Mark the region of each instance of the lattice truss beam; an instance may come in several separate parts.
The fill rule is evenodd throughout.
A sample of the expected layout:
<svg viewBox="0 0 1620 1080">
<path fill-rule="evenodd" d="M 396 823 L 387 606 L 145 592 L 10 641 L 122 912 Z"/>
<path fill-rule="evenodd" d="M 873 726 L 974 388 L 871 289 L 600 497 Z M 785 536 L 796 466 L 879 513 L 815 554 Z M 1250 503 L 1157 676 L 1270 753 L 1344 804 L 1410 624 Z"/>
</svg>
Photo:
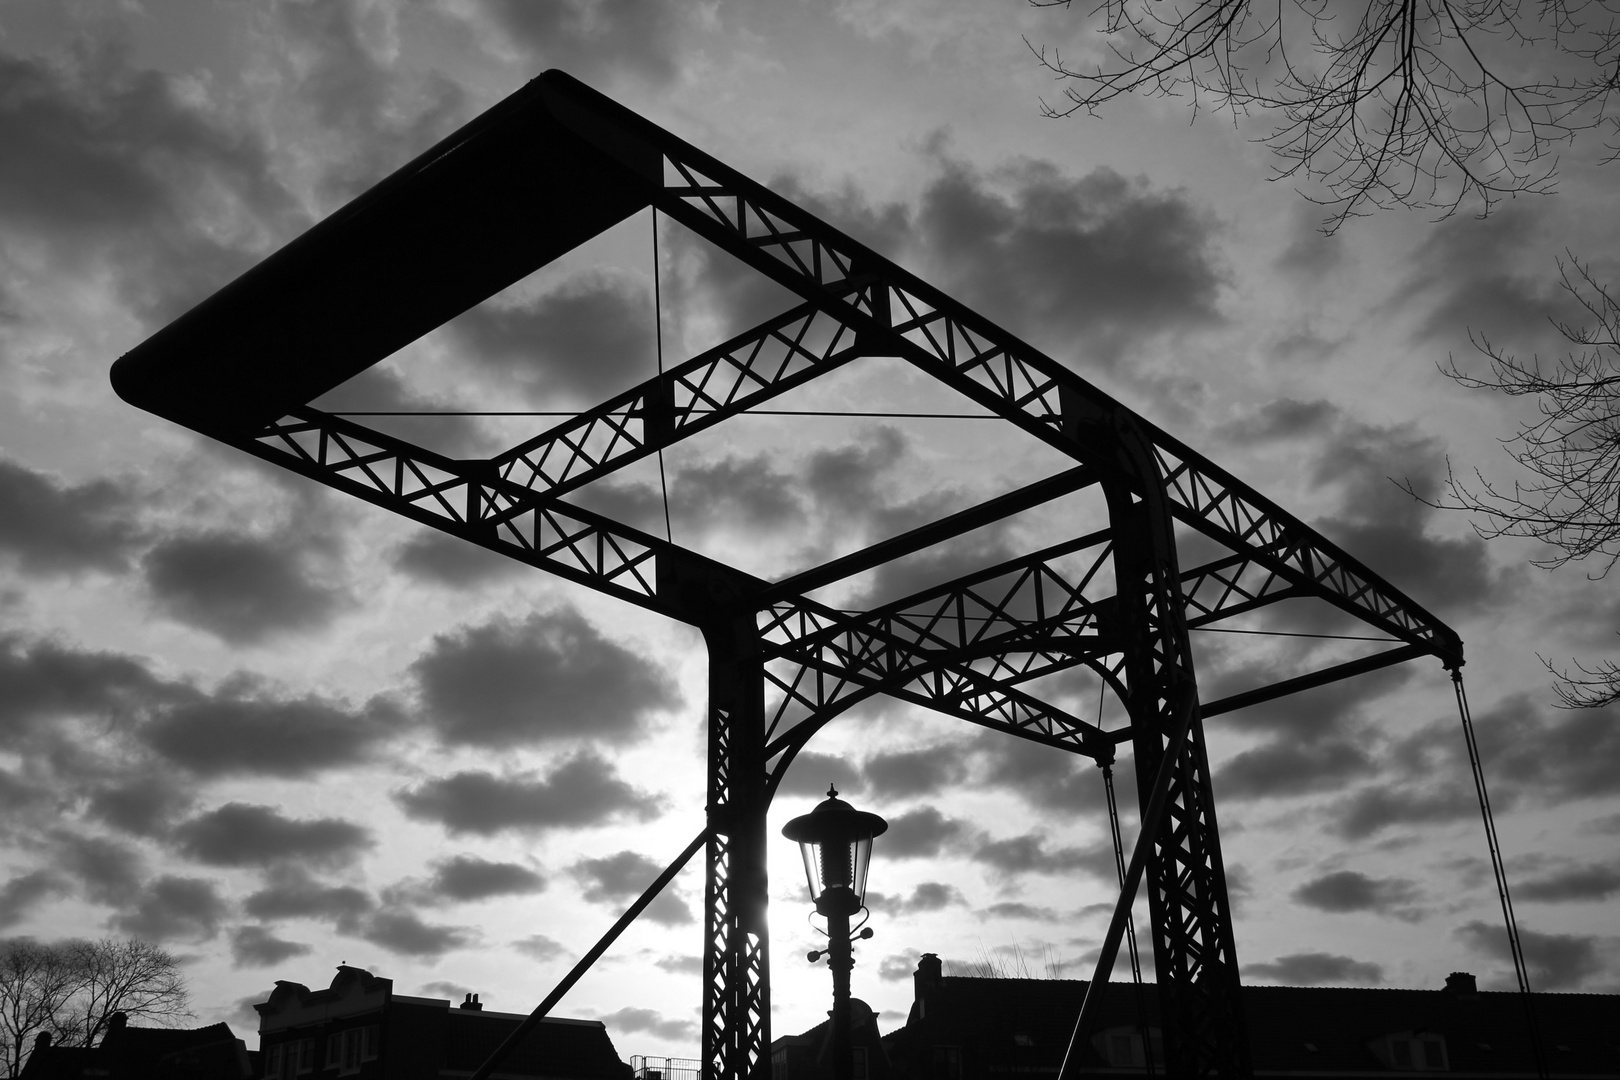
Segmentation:
<svg viewBox="0 0 1620 1080">
<path fill-rule="evenodd" d="M 1447 626 L 1298 519 L 1048 357 L 796 206 L 560 73 L 548 73 L 119 361 L 115 387 L 130 401 L 377 506 L 643 608 L 703 627 L 711 652 L 709 795 L 715 838 L 709 845 L 704 1014 L 705 1066 L 715 1077 L 755 1076 L 768 1065 L 769 985 L 763 873 L 763 810 L 786 765 L 818 727 L 857 702 L 879 693 L 1057 748 L 1108 762 L 1117 743 L 1132 741 L 1144 790 L 1174 742 L 1175 716 L 1191 708 L 1192 735 L 1172 757 L 1167 814 L 1150 873 L 1159 973 L 1182 1016 L 1167 1033 L 1190 1073 L 1228 1072 L 1241 1064 L 1209 1025 L 1232 1022 L 1230 994 L 1194 983 L 1237 980 L 1199 718 L 1420 654 L 1460 665 L 1461 643 Z M 771 582 L 573 504 L 572 492 L 863 357 L 897 357 L 1073 460 L 1072 468 L 829 563 Z M 483 460 L 454 459 L 309 405 L 320 394 L 605 228 L 648 205 L 788 289 L 797 305 L 617 396 Z M 1199 707 L 1186 634 L 1249 621 L 1281 600 L 1317 600 L 1350 615 L 1394 647 Z M 842 611 L 811 598 L 816 590 L 1087 488 L 1106 495 L 1106 526 L 865 611 Z M 1126 704 L 1127 721 L 1107 731 L 1042 697 L 1042 677 L 1084 665 Z M 1218 556 L 1181 569 L 1172 522 L 1214 541 Z"/>
</svg>

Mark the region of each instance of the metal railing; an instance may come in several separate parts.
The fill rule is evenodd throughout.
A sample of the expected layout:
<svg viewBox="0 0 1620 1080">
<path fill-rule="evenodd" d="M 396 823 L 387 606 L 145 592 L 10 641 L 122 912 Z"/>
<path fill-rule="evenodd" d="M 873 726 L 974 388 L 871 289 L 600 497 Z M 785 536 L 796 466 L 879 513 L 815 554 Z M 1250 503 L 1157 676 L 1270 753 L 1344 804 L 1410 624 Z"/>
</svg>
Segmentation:
<svg viewBox="0 0 1620 1080">
<path fill-rule="evenodd" d="M 700 1059 L 650 1057 L 643 1055 L 631 1055 L 630 1064 L 634 1080 L 699 1080 L 702 1064 Z"/>
</svg>

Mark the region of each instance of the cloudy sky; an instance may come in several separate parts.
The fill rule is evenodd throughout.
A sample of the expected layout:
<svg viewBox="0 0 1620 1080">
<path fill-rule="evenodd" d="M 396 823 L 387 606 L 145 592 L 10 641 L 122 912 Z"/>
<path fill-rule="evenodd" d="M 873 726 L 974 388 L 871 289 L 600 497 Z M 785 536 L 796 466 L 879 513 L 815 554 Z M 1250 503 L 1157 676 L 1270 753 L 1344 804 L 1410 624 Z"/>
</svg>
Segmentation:
<svg viewBox="0 0 1620 1080">
<path fill-rule="evenodd" d="M 1620 739 L 1612 715 L 1554 710 L 1543 661 L 1612 656 L 1620 593 L 1578 565 L 1552 574 L 1527 567 L 1533 548 L 1476 539 L 1466 519 L 1415 503 L 1394 481 L 1436 494 L 1449 466 L 1514 479 L 1498 442 L 1525 413 L 1442 378 L 1438 364 L 1476 365 L 1470 332 L 1519 352 L 1559 354 L 1557 260 L 1571 252 L 1614 281 L 1620 234 L 1600 144 L 1567 148 L 1557 194 L 1507 201 L 1486 219 L 1390 210 L 1322 236 L 1319 208 L 1271 175 L 1261 127 L 1190 115 L 1183 100 L 1123 100 L 1098 118 L 1042 119 L 1039 100 L 1058 94 L 1025 42 L 1060 46 L 1071 61 L 1100 49 L 1078 10 L 1030 10 L 1019 0 L 774 0 L 663 6 L 631 0 L 6 0 L 0 22 L 0 934 L 149 937 L 185 957 L 199 1017 L 254 1031 L 250 1010 L 279 978 L 323 987 L 340 961 L 389 975 L 401 993 L 480 994 L 491 1009 L 527 1011 L 702 825 L 705 659 L 696 632 L 354 503 L 122 404 L 107 383 L 110 362 L 201 298 L 543 69 L 561 67 L 819 213 L 1084 375 L 1315 525 L 1457 628 L 1534 984 L 1543 990 L 1620 989 L 1620 942 L 1606 913 L 1620 889 Z M 1246 980 L 1436 988 L 1452 969 L 1512 983 L 1477 810 L 1445 674 L 1430 660 L 1210 721 L 1208 740 Z M 1085 977 L 1113 895 L 1099 774 L 1092 764 L 898 705 L 872 705 L 833 724 L 800 757 L 772 814 L 772 835 L 830 782 L 893 822 L 872 873 L 875 938 L 859 948 L 855 992 L 899 1023 L 919 952 L 967 962 L 1000 956 Z M 666 361 L 674 363 L 787 306 L 785 295 L 665 220 L 655 269 L 650 216 L 642 213 L 333 393 L 333 409 L 570 411 L 638 382 L 656 371 L 656 272 Z M 981 420 L 738 418 L 665 456 L 673 539 L 767 576 L 796 570 L 1056 471 L 1055 454 L 1002 425 Z M 696 1054 L 702 873 L 695 863 L 557 1011 L 608 1020 L 620 1053 Z M 793 846 L 778 839 L 772 853 L 776 1032 L 802 1031 L 826 1009 L 827 975 L 801 958 L 815 943 Z M 844 599 L 893 594 L 1078 531 L 1060 504 L 847 588 Z M 965 403 L 900 364 L 873 358 L 781 401 L 800 410 L 963 411 Z M 1331 656 L 1332 643 L 1279 644 L 1207 634 L 1196 642 L 1206 700 Z M 378 422 L 455 457 L 483 456 L 550 422 L 443 417 Z M 656 466 L 647 462 L 588 492 L 595 506 L 654 531 L 665 526 Z"/>
</svg>

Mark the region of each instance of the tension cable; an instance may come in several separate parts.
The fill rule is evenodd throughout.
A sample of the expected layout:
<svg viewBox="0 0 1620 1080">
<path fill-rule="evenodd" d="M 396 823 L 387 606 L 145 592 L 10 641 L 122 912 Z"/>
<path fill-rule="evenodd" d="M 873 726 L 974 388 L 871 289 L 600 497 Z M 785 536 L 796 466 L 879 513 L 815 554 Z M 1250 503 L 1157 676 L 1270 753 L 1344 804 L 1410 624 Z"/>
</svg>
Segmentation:
<svg viewBox="0 0 1620 1080">
<path fill-rule="evenodd" d="M 1460 666 L 1450 668 L 1471 770 L 1484 823 L 1484 829 L 1520 994 L 1523 1003 L 1532 1052 L 1538 1076 L 1547 1080 L 1548 1073 L 1535 1018 L 1527 969 L 1510 895 L 1469 706 Z"/>
<path fill-rule="evenodd" d="M 784 416 L 850 418 L 987 420 L 1004 420 L 997 414 L 842 410 L 744 409 L 733 417 L 762 416 Z M 580 417 L 588 414 L 580 410 L 336 410 L 329 414 L 336 416 L 420 417 Z M 723 410 L 711 409 L 690 409 L 689 416 L 702 417 Z M 661 339 L 659 344 L 660 366 L 662 370 Z M 655 295 L 655 305 L 659 303 Z"/>
<path fill-rule="evenodd" d="M 1276 631 L 1240 628 L 1205 626 L 1188 627 L 1190 631 L 1261 636 L 1272 636 L 1331 640 L 1367 641 L 1383 643 L 1392 643 L 1400 640 L 1395 638 L 1358 635 L 1315 633 L 1299 631 Z"/>
<path fill-rule="evenodd" d="M 657 368 L 661 382 L 664 372 L 662 341 L 662 315 L 660 282 L 661 278 L 658 239 L 657 210 L 655 205 L 651 212 L 652 230 L 652 248 L 655 308 L 655 335 Z M 673 544 L 668 491 L 665 468 L 662 439 L 657 452 L 667 540 Z"/>
<path fill-rule="evenodd" d="M 1125 929 L 1138 1014 L 1138 1025 L 1143 1047 L 1145 1068 L 1148 1075 L 1155 1075 L 1155 1070 L 1145 992 L 1142 984 L 1140 960 L 1134 926 L 1134 916 L 1128 916 Z M 1123 891 L 1126 881 L 1126 871 L 1111 762 L 1098 762 L 1103 774 L 1109 820 L 1119 885 Z M 1101 699 L 1099 705 L 1098 727 L 1101 728 Z"/>
</svg>

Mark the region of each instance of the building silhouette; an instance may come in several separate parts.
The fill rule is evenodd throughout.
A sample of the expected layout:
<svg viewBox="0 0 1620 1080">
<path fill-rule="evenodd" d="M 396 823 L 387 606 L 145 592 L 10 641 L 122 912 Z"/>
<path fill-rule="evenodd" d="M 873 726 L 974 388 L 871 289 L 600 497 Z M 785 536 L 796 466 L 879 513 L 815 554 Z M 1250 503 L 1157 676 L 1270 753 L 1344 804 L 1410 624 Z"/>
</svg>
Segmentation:
<svg viewBox="0 0 1620 1080">
<path fill-rule="evenodd" d="M 266 1080 L 440 1080 L 470 1075 L 525 1018 L 524 1014 L 488 1012 L 473 994 L 453 1009 L 449 1000 L 394 994 L 391 980 L 342 964 L 327 989 L 313 990 L 299 983 L 278 980 L 268 1000 L 253 1006 L 259 1015 L 261 1076 Z M 510 1052 L 492 1075 L 496 1078 L 542 1078 L 553 1080 L 625 1080 L 630 1076 L 601 1021 L 546 1017 Z"/>
<path fill-rule="evenodd" d="M 1242 986 L 1243 1007 L 1255 1077 L 1364 1078 L 1395 1074 L 1442 1073 L 1459 1077 L 1533 1077 L 1538 1074 L 1521 994 L 1478 990 L 1474 976 L 1459 972 L 1449 976 L 1444 987 L 1430 990 L 1341 987 Z M 865 1060 L 857 1054 L 858 1079 L 971 1080 L 1057 1075 L 1089 983 L 1075 980 L 948 976 L 938 955 L 924 954 L 914 974 L 914 999 L 904 1026 L 881 1036 L 876 1054 L 869 1038 L 856 1041 L 868 1049 Z M 1620 1079 L 1620 994 L 1534 994 L 1535 1019 L 1549 1078 Z M 1079 1051 L 1086 1075 L 1140 1075 L 1165 1074 L 1158 994 L 1150 983 L 1139 994 L 1130 982 L 1109 985 L 1097 1031 Z M 826 1023 L 804 1033 L 773 1040 L 773 1080 L 820 1080 L 833 1074 L 825 1053 Z M 872 1035 L 877 1022 L 866 1008 Z"/>
<path fill-rule="evenodd" d="M 50 1032 L 40 1033 L 19 1076 L 21 1080 L 247 1080 L 258 1075 L 257 1058 L 224 1022 L 193 1029 L 131 1027 L 124 1012 L 113 1013 L 101 1042 L 93 1047 L 54 1045 Z"/>
<path fill-rule="evenodd" d="M 801 1034 L 775 1038 L 771 1045 L 771 1080 L 816 1080 L 833 1075 L 830 1053 L 831 1019 Z M 857 998 L 851 998 L 851 1038 L 855 1080 L 886 1080 L 901 1075 L 890 1058 L 881 1036 L 876 1016 L 868 1004 Z"/>
</svg>

